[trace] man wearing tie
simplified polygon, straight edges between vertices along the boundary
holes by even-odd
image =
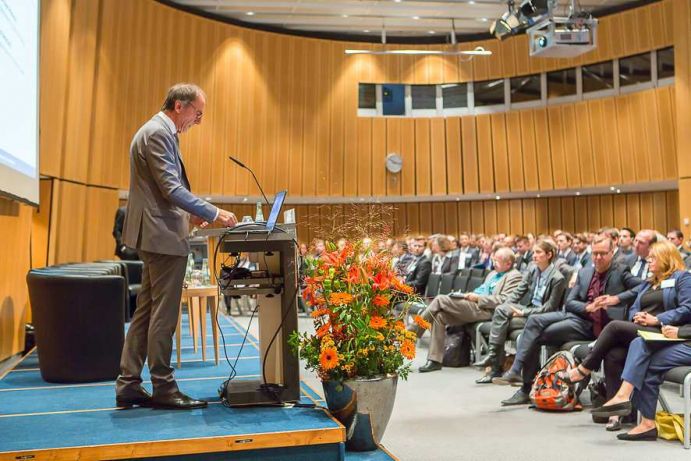
[[[461,270],[463,269],[470,268],[474,265],[479,261],[479,252],[477,248],[470,247],[470,236],[466,233],[462,233],[459,238],[459,242],[458,263],[457,270]]]
[[[651,245],[657,241],[657,236],[654,230],[646,229],[639,231],[634,240],[634,253],[628,257],[627,264],[631,269],[631,274],[643,280],[647,280],[649,268],[646,260]]]
[[[172,352],[172,339],[177,323],[180,301],[189,251],[189,223],[203,228],[209,222],[217,221],[226,226],[232,226],[237,222],[234,214],[216,207],[192,194],[179,149],[178,135],[201,123],[205,104],[205,94],[198,86],[190,84],[178,84],[171,87],[160,111],[140,128],[133,138],[130,149],[130,182],[129,197],[122,242],[130,248],[136,248],[143,263],[142,286],[137,301],[137,308],[129,328],[121,358],[121,371],[116,383],[116,403],[118,407],[144,406],[158,408],[185,409],[204,407],[207,402],[190,398],[178,389],[170,364]],[[148,362],[153,389],[152,396],[142,386],[141,372],[146,359]]]

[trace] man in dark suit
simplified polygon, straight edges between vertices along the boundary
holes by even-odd
[[[667,234],[667,239],[675,245],[676,245],[681,254],[682,259],[685,259],[691,256],[691,252],[684,248],[684,235],[682,231],[678,229],[671,229]]]
[[[557,235],[556,239],[556,243],[559,250],[558,257],[565,260],[567,265],[574,267],[578,258],[572,249],[573,239],[572,235],[566,232],[562,232]]]
[[[651,245],[657,241],[657,236],[656,231],[645,229],[640,231],[639,231],[634,240],[634,252],[625,259],[625,264],[630,268],[633,275],[641,279],[645,279],[648,277],[649,267],[648,263],[646,259],[648,255]]]
[[[586,234],[577,234],[574,238],[573,248],[576,256],[576,261],[574,267],[577,270],[583,267],[587,267],[592,265],[592,257],[590,252],[588,240]]]
[[[170,363],[172,351],[172,338],[176,328],[183,282],[190,248],[189,241],[189,224],[203,227],[209,222],[217,221],[226,226],[235,225],[236,219],[232,213],[216,207],[192,194],[179,149],[178,136],[201,122],[205,105],[205,94],[198,86],[190,84],[177,84],[170,89],[160,112],[144,124],[134,136],[130,149],[130,188],[122,242],[129,247],[136,248],[143,262],[142,286],[137,301],[137,308],[129,328],[121,358],[121,371],[116,383],[116,403],[118,407],[151,406],[158,408],[188,409],[206,406],[206,402],[188,397],[178,389]],[[148,362],[153,389],[152,396],[142,386],[141,373],[145,360]]]
[[[424,254],[425,245],[425,241],[424,237],[419,237],[413,241],[411,248],[411,252],[415,258],[410,267],[405,282],[409,285],[414,288],[415,292],[420,295],[424,295],[427,283],[432,269],[431,262]]]
[[[515,242],[517,251],[515,267],[520,273],[525,273],[532,262],[533,253],[529,239],[525,236],[521,236],[523,235],[517,237]]]
[[[627,258],[628,254],[619,247],[620,234],[618,228],[608,227],[600,228],[597,233],[608,237],[612,240],[615,245],[613,260],[612,262],[615,264],[627,264]]]
[[[471,268],[479,261],[479,250],[470,246],[470,236],[466,233],[462,233],[459,237],[459,247],[457,264],[456,269],[459,270]]]
[[[575,287],[570,292],[565,305],[566,312],[551,312],[530,316],[517,346],[517,354],[511,369],[500,378],[492,381],[499,384],[522,383],[523,391],[528,393],[539,367],[539,352],[542,345],[558,346],[569,341],[590,340],[596,339],[609,319],[608,313],[619,318],[624,318],[624,312],[612,313],[617,309],[622,311],[632,304],[637,294],[633,289],[643,282],[632,275],[628,267],[612,263],[614,244],[608,237],[600,236],[594,240],[592,247],[594,266],[584,267],[578,273]]]
[[[116,211],[113,230],[112,234],[116,241],[115,253],[121,260],[138,260],[139,258],[137,252],[123,244],[122,235],[126,212],[126,207],[118,207]]]

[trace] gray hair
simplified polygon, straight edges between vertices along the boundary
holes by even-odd
[[[494,254],[495,258],[500,259],[505,261],[509,261],[513,264],[515,261],[515,255],[513,251],[509,248],[507,247],[501,247],[495,250]]]
[[[179,100],[182,104],[186,105],[196,100],[200,95],[204,97],[206,96],[203,90],[197,85],[189,83],[180,83],[173,85],[169,90],[160,111],[171,110],[175,109],[175,102]]]

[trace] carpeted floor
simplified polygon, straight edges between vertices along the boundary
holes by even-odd
[[[319,407],[324,405],[322,398],[307,383],[301,383],[302,403],[314,403],[318,408],[226,408],[221,403],[217,391],[230,372],[221,341],[221,360],[219,366],[214,366],[210,319],[207,325],[207,362],[201,360],[201,350],[194,352],[186,318],[183,322],[182,367],[174,372],[182,392],[210,401],[209,408],[190,411],[170,411],[139,408],[124,411],[114,409],[114,382],[106,382],[71,385],[48,383],[40,378],[37,353],[30,354],[0,381],[0,459],[3,452],[25,450],[215,437],[245,434],[265,434],[322,429],[335,429],[339,426]],[[255,337],[250,335],[235,364],[238,380],[256,378],[260,376],[259,355]],[[285,451],[282,456],[280,449],[264,453],[228,454],[212,459],[329,459],[326,451],[316,448],[301,453],[297,450]],[[221,330],[224,335],[228,357],[234,364],[244,337],[244,328],[233,319],[221,316]],[[346,454],[345,460],[377,461],[394,459],[383,450],[367,454]],[[143,374],[146,388],[150,388],[146,369]],[[202,459],[198,454],[194,459]]]

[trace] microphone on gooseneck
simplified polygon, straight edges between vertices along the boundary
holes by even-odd
[[[232,156],[227,157],[239,166],[249,171],[252,175],[256,184],[258,187],[267,205],[271,205],[264,192],[256,176],[252,170],[252,169],[243,164],[242,162]]]

